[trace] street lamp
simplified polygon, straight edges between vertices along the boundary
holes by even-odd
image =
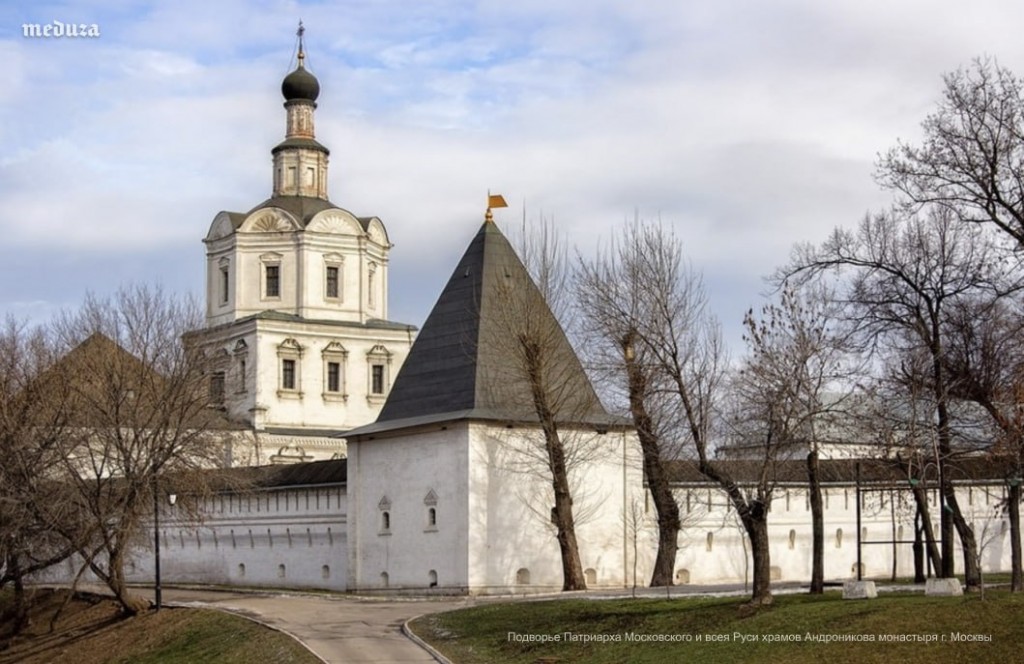
[[[160,546],[159,513],[160,509],[156,478],[154,477],[153,497],[154,519],[154,537],[155,571],[154,579],[155,587],[155,610],[160,611],[162,604],[161,572],[160,563]],[[176,502],[177,496],[175,493],[169,493],[167,497],[169,505],[173,506]]]

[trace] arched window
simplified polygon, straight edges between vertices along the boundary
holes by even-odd
[[[385,588],[389,588],[389,576],[387,572],[382,572],[380,575],[381,586]]]
[[[437,532],[437,511],[436,506],[438,502],[438,498],[436,492],[430,488],[424,498],[424,504],[426,507],[426,519],[425,532]]]
[[[713,545],[714,535],[712,532],[708,532],[706,536],[706,551],[711,552],[713,549]]]
[[[592,586],[597,584],[597,577],[596,570],[592,568],[588,568],[584,570],[585,581],[588,586]]]
[[[322,579],[326,580],[330,578],[330,567],[327,565],[323,565],[321,569],[321,575]]]
[[[525,568],[519,568],[516,573],[516,585],[530,585],[530,573],[529,569]]]
[[[244,578],[246,573],[246,568],[244,564],[240,563],[237,567],[237,574],[239,578]]]
[[[835,535],[835,548],[842,548],[843,532],[842,528],[837,528]]]
[[[433,588],[437,587],[438,583],[438,576],[436,570],[430,570],[428,573],[428,579],[429,587]]]
[[[382,531],[390,531],[390,514],[387,510],[382,513]]]
[[[277,570],[277,576],[282,579],[286,578],[286,566],[283,564],[279,564]]]
[[[793,528],[789,531],[788,542],[788,548],[791,550],[795,549],[796,536],[796,532]]]

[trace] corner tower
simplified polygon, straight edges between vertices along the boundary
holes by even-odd
[[[206,236],[206,328],[191,335],[209,354],[211,402],[262,435],[263,456],[253,461],[282,460],[310,460],[344,453],[344,443],[333,437],[336,432],[374,421],[390,390],[390,383],[410,348],[416,327],[388,320],[388,262],[392,245],[383,222],[377,216],[356,216],[328,199],[328,149],[315,138],[315,116],[321,83],[308,68],[303,26],[299,25],[296,67],[281,82],[286,119],[284,139],[272,149],[271,197],[245,212],[223,211],[216,215]]]

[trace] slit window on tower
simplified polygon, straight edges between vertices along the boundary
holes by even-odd
[[[220,267],[220,300],[221,304],[227,304],[229,300],[229,274],[227,266]]]

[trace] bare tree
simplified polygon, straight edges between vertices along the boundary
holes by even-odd
[[[124,573],[127,552],[145,540],[143,529],[160,494],[168,489],[166,483],[175,482],[177,491],[198,490],[208,475],[199,471],[217,466],[223,452],[214,428],[218,413],[210,407],[205,362],[199,352],[185,350],[180,336],[202,320],[194,300],[173,298],[157,288],[136,286],[122,289],[110,300],[89,296],[79,311],[62,315],[53,328],[66,355],[50,370],[67,382],[70,408],[69,426],[61,440],[63,478],[73,490],[77,507],[85,514],[95,535],[88,544],[76,543],[77,551],[95,575],[109,586],[125,613],[134,614],[144,605],[129,593]]]
[[[945,326],[947,316],[954,303],[965,298],[989,299],[1017,291],[1021,286],[1016,261],[1010,261],[984,230],[960,223],[945,207],[931,207],[918,216],[897,208],[889,213],[866,217],[854,233],[838,228],[821,247],[799,246],[790,264],[775,275],[778,283],[800,282],[834,269],[847,274],[841,298],[849,307],[849,319],[859,321],[859,331],[873,348],[904,356],[919,354],[927,359],[926,379],[936,423],[936,462],[945,507],[942,511],[942,576],[953,577],[953,529],[957,529],[964,552],[967,588],[976,588],[980,579],[975,562],[976,538],[960,509],[953,486],[951,469],[956,453],[951,425],[951,396],[948,372],[944,361],[946,341]]]
[[[667,385],[652,349],[641,340],[642,330],[651,328],[658,314],[657,299],[651,291],[651,283],[665,282],[665,275],[658,275],[670,266],[663,261],[670,259],[662,243],[667,238],[661,228],[636,222],[626,228],[620,241],[602,256],[589,261],[580,259],[575,283],[576,295],[589,333],[587,346],[591,360],[606,383],[619,386],[641,446],[644,477],[657,515],[658,545],[650,586],[672,586],[681,524],[679,509],[670,486],[667,462],[680,454],[677,405],[665,397]]]
[[[936,108],[923,122],[924,138],[921,146],[900,142],[879,160],[877,175],[882,184],[897,191],[913,206],[939,205],[964,222],[994,224],[1019,246],[1024,246],[1024,99],[1021,79],[991,59],[978,59],[970,66],[945,75],[943,95]]]
[[[60,465],[60,441],[67,429],[68,410],[67,403],[68,391],[63,383],[47,378],[55,359],[54,346],[42,330],[30,328],[9,317],[0,330],[0,589],[10,583],[14,589],[14,603],[9,618],[17,632],[27,624],[27,602],[24,579],[30,575],[68,558],[76,548],[55,536],[54,530],[59,527],[79,541],[85,536],[65,486],[50,469]]]
[[[1011,588],[1015,593],[1024,590],[1024,576],[1022,572],[1020,511],[1022,466],[1024,462],[1024,354],[1020,342],[1024,329],[1024,320],[1016,303],[998,300],[986,302],[961,302],[949,322],[945,361],[956,396],[979,405],[990,417],[999,433],[990,455],[1003,467],[1009,489],[1005,507],[1009,519],[1011,539]]]
[[[607,335],[608,343],[618,343],[622,367],[637,359],[632,371],[641,370],[669,412],[677,413],[678,433],[686,448],[696,455],[699,471],[722,488],[737,514],[749,541],[753,565],[752,596],[748,606],[756,607],[772,603],[767,516],[771,500],[768,482],[742,487],[724,465],[714,460],[714,421],[724,385],[726,362],[718,323],[708,311],[706,296],[700,276],[685,264],[680,242],[659,225],[647,225],[636,229],[637,249],[628,255],[637,262],[629,271],[636,271],[638,284],[643,284],[636,305],[625,299],[609,310],[627,322],[620,336]],[[649,393],[638,389],[635,376],[632,394],[646,397]],[[638,428],[654,433],[658,426],[642,424]],[[608,282],[602,288],[616,288],[616,282]],[[663,516],[659,511],[659,528]]]
[[[812,516],[812,569],[810,593],[821,594],[824,590],[824,536],[822,491],[818,468],[820,443],[835,430],[852,394],[851,379],[859,373],[859,367],[849,361],[854,357],[849,331],[841,324],[831,293],[818,284],[799,293],[783,288],[778,303],[765,305],[758,320],[750,310],[744,318],[748,354],[736,383],[742,395],[739,424],[736,428],[747,441],[761,440],[763,444],[757,446],[758,457],[767,471],[776,460],[806,455],[809,498]],[[767,484],[770,474],[762,472],[763,481]],[[766,496],[771,493],[768,485],[761,489]]]
[[[494,403],[518,403],[541,430],[541,446],[519,450],[537,475],[550,483],[552,502],[550,517],[560,549],[564,590],[578,590],[587,588],[576,535],[581,487],[573,482],[574,471],[590,463],[600,451],[594,424],[606,430],[610,422],[549,302],[554,304],[563,321],[570,312],[562,304],[566,302],[564,252],[558,236],[545,224],[537,231],[524,233],[523,262],[493,224],[488,222],[482,231],[485,241],[483,251],[489,256],[483,269],[491,272],[485,277],[480,306],[481,330],[478,344],[490,350],[480,357],[500,358],[481,368],[490,375],[492,388],[503,396]]]

